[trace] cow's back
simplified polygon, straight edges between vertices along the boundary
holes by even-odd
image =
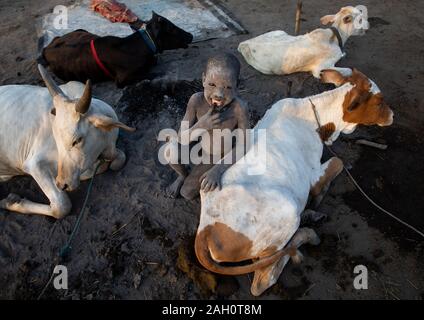
[[[274,104],[266,113],[251,132],[251,145],[245,156],[226,171],[222,178],[223,186],[235,183],[246,184],[253,183],[267,187],[273,186],[293,189],[290,192],[297,198],[303,198],[309,191],[315,163],[319,162],[322,151],[322,146],[316,133],[310,126],[310,124],[284,110],[298,103],[303,103],[298,99],[284,99]]]
[[[321,63],[332,56],[336,56],[336,62],[341,56],[341,52],[336,44],[330,44],[329,39],[332,32],[324,29],[317,29],[304,35],[296,36],[289,35],[283,31],[272,31],[240,43],[238,49],[249,64],[259,71],[266,74],[279,74],[279,75],[312,70]]]
[[[300,219],[298,213],[299,209],[297,203],[289,192],[284,192],[284,188],[272,186],[266,187],[255,184],[240,184],[234,183],[225,187],[221,192],[214,191],[206,193],[201,192],[202,201],[201,214],[198,231],[201,232],[204,228],[218,224],[225,225],[237,234],[241,234],[252,242],[252,247],[250,253],[252,258],[258,255],[271,248],[280,249],[284,247],[298,228]],[[238,251],[237,242],[233,244],[226,244],[229,246],[234,246],[234,251]]]
[[[12,174],[22,174],[23,165],[29,154],[31,154],[33,146],[37,144],[48,144],[52,142],[49,138],[51,130],[49,115],[52,107],[52,100],[46,88],[27,85],[8,85],[0,87],[0,175],[7,175],[7,171]],[[46,137],[45,139],[40,139],[40,135]]]
[[[88,78],[94,81],[101,81],[105,76],[102,70],[97,65],[92,55],[90,45],[90,41],[100,37],[84,30],[77,30],[59,37],[55,37],[52,41],[42,52],[43,57],[54,74],[65,81],[74,80],[85,82]]]
[[[238,51],[243,55],[248,64],[265,74],[282,74],[281,67],[286,48],[293,42],[295,38],[287,34],[286,32],[278,30],[269,32],[248,40],[241,42],[238,47]]]

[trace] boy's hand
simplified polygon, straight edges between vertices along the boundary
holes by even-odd
[[[206,114],[199,118],[198,123],[198,127],[202,129],[209,130],[211,130],[215,128],[219,128],[220,123],[224,120],[224,119],[220,113],[216,113],[212,114],[213,109],[211,107]]]
[[[221,184],[221,180],[222,172],[219,167],[219,165],[216,165],[210,169],[206,172],[200,177],[199,181],[201,185],[200,189],[206,192],[212,191],[216,189],[218,187],[220,191],[222,187]]]

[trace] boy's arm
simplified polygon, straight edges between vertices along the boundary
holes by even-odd
[[[180,128],[178,134],[178,142],[181,144],[189,144],[192,140],[186,141],[188,139],[184,136],[187,134],[189,135],[186,137],[190,137],[190,129],[196,122],[196,100],[198,99],[196,94],[195,94],[193,95],[192,95],[188,102],[185,114],[181,122]]]
[[[200,136],[207,130],[212,129],[218,125],[221,121],[219,114],[212,114],[212,108],[204,115],[199,119],[197,119],[196,111],[196,107],[202,102],[203,95],[202,93],[198,93],[193,95],[188,102],[186,112],[181,124],[178,136],[178,143],[186,145],[193,141],[197,141]]]
[[[241,135],[242,140],[241,142],[237,141],[236,146],[221,159],[218,164],[214,166],[200,177],[199,181],[201,182],[201,189],[206,192],[212,191],[217,187],[221,190],[221,178],[222,174],[242,157],[246,154],[247,150],[247,131],[250,127],[249,122],[249,113],[247,105],[241,100],[236,115],[238,119],[237,125]],[[238,154],[237,150],[240,146],[241,143],[243,145],[242,154]]]

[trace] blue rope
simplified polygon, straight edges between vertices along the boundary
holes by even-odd
[[[89,197],[90,194],[92,189],[94,178],[99,168],[104,162],[103,160],[100,160],[100,163],[98,164],[90,181],[84,202],[76,222],[71,234],[67,242],[61,249],[59,253],[59,258],[64,259],[68,257],[72,249],[71,243],[76,233],[79,228]]]
[[[72,249],[71,243],[80,225],[88,200],[93,184],[94,178],[97,172],[99,167],[104,163],[104,160],[100,160],[100,162],[97,166],[91,179],[86,195],[83,205],[78,217],[77,221],[69,238],[68,239],[67,243],[61,249],[59,253],[59,257],[60,259],[64,259],[69,256],[70,253]],[[54,273],[52,273],[48,281],[44,287],[40,294],[37,298],[37,300],[40,300],[44,294],[47,288],[51,283],[52,282],[54,277]]]

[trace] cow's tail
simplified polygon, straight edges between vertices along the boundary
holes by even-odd
[[[296,248],[284,248],[269,256],[260,258],[256,261],[252,263],[247,265],[237,266],[224,266],[213,260],[210,254],[208,243],[208,231],[204,231],[197,234],[195,241],[195,252],[198,259],[202,266],[212,272],[225,275],[238,275],[250,273],[256,270],[267,267],[276,262],[285,255],[296,256],[297,252]]]

